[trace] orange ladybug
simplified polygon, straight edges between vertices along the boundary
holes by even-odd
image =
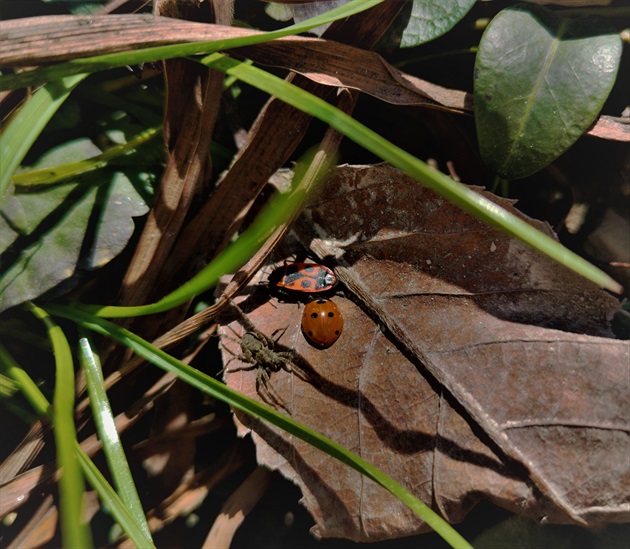
[[[327,348],[334,344],[341,335],[343,328],[343,318],[337,306],[332,300],[324,299],[318,299],[307,304],[303,313],[301,327],[305,338],[314,346],[321,349]]]

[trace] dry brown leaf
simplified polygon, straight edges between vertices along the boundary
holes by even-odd
[[[592,136],[610,140],[626,142],[630,141],[630,119],[626,118],[619,118],[603,115],[587,130],[587,134]]]
[[[388,63],[378,53],[358,49],[337,42],[309,39],[300,43],[292,42],[273,41],[255,46],[236,49],[235,54],[244,56],[264,65],[286,68],[299,73],[314,81],[328,86],[353,88],[386,102],[397,105],[423,105],[461,113],[472,111],[472,95],[462,91],[448,89],[399,71]]]
[[[305,241],[311,229],[319,234],[308,244],[320,254],[335,258],[336,271],[355,298],[334,297],[345,319],[345,331],[335,345],[323,351],[310,346],[300,333],[301,308],[295,303],[277,302],[262,285],[255,288],[243,306],[257,329],[277,339],[276,352],[291,352],[293,363],[308,375],[308,381],[283,370],[271,373],[270,383],[294,417],[354,451],[393,477],[453,522],[459,521],[482,498],[508,509],[543,521],[592,525],[628,520],[630,509],[627,491],[630,475],[626,460],[630,450],[628,358],[628,343],[609,339],[608,319],[617,302],[595,287],[494,229],[485,226],[399,172],[383,165],[374,167],[340,167],[316,203],[306,211],[300,233]],[[280,471],[301,486],[306,504],[316,520],[318,535],[371,541],[414,534],[426,530],[419,520],[384,490],[301,441],[237,413],[241,435],[253,428],[259,462]],[[262,401],[256,386],[256,368],[237,360],[243,321],[237,319],[223,329],[228,385]]]
[[[113,15],[88,18],[65,16],[39,17],[0,24],[0,37],[3,41],[3,48],[0,54],[0,66],[32,65],[121,51],[132,45],[136,47],[150,47],[190,41],[219,40],[261,34],[257,31],[138,14],[134,15]],[[400,72],[389,64],[378,54],[335,41],[301,37],[288,37],[257,45],[234,49],[233,53],[246,56],[265,65],[277,66],[295,71],[318,83],[334,87],[347,87],[359,90],[393,104],[410,105],[426,105],[460,112],[472,109],[472,99],[465,92],[448,89]]]
[[[10,544],[4,545],[9,549],[18,549],[24,547],[44,547],[52,542],[58,527],[58,511],[52,493],[44,496],[40,504],[35,512],[21,532]]]

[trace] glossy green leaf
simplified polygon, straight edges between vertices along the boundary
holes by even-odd
[[[621,54],[621,40],[616,31],[605,22],[592,17],[574,19],[564,18],[545,8],[527,5],[517,5],[504,10],[495,17],[482,37],[475,66],[475,115],[480,149],[486,163],[497,174],[506,179],[520,179],[539,171],[567,150],[595,120],[615,82]]]
[[[119,172],[104,170],[89,175],[89,183],[75,181],[63,184],[41,186],[34,188],[19,187],[14,194],[7,195],[0,211],[0,250],[4,266],[0,272],[0,311],[39,296],[75,275],[79,269],[94,269],[107,263],[123,249],[134,231],[133,217],[146,213],[147,205],[127,176]],[[80,151],[81,155],[94,148],[81,141],[62,146]]]

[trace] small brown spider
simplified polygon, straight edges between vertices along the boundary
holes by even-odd
[[[241,352],[237,359],[253,366],[240,369],[250,369],[257,368],[256,381],[256,389],[258,394],[263,401],[271,406],[283,408],[289,415],[290,412],[285,402],[271,384],[271,374],[282,370],[296,375],[305,382],[308,378],[307,374],[292,361],[293,356],[291,352],[275,351],[275,341],[258,330],[240,308],[232,301],[232,306],[239,314],[247,331],[240,340]]]

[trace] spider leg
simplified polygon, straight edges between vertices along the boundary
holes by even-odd
[[[220,373],[224,372],[235,373],[233,372],[246,371],[250,371],[258,367],[257,364],[248,364],[248,365],[232,368],[228,370],[227,367],[228,365],[225,366]],[[242,361],[240,362],[246,362],[240,357],[236,357],[230,360],[234,360],[237,359]]]
[[[217,376],[221,376],[225,371],[227,371],[229,364],[234,360],[242,360],[241,356],[235,353],[221,342],[220,345],[225,351],[231,355],[231,357],[221,370],[217,373]],[[228,339],[229,339],[236,342],[236,341],[238,341],[228,337]]]
[[[288,329],[288,326],[274,330],[270,337],[258,330],[241,308],[232,300],[230,300],[230,304],[234,310],[236,310],[241,319],[246,330],[247,331],[255,333],[259,338],[265,342],[267,347],[273,350],[275,345]]]
[[[264,367],[260,366],[257,373],[256,382],[256,386],[257,392],[263,401],[270,406],[277,408],[281,408],[287,412],[287,414],[291,415],[291,413],[283,399],[272,386],[269,373]]]
[[[283,327],[285,328],[279,328],[275,330],[274,331],[271,335],[271,339],[272,339],[274,343],[277,343],[280,338],[282,337],[288,328],[288,326]]]
[[[303,369],[298,366],[293,362],[289,360],[284,359],[282,362],[282,369],[295,375],[301,380],[305,382],[310,382],[310,377]]]
[[[246,370],[250,370],[256,367],[256,363],[251,353],[243,353],[237,354],[233,351],[227,347],[221,342],[220,345],[225,351],[232,356],[222,369],[218,372],[217,376],[221,376],[224,372],[228,371],[232,372]],[[233,360],[238,360],[242,362],[250,364],[250,366],[246,366],[235,368],[228,370],[229,365]],[[240,341],[225,335],[223,336],[229,340],[240,344]]]
[[[295,374],[298,378],[305,382],[309,382],[310,376],[292,360],[294,355],[290,352],[280,352],[275,354],[279,365],[278,370],[282,369],[283,370],[289,373]]]
[[[249,318],[239,306],[231,299],[230,299],[229,303],[232,308],[237,312],[242,321],[245,328],[249,331],[258,332],[254,325]]]

